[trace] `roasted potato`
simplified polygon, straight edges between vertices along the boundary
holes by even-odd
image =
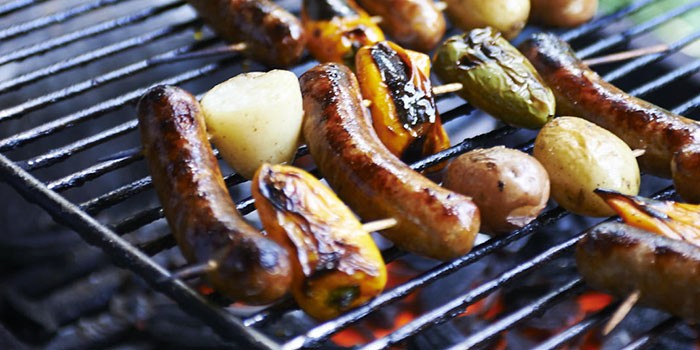
[[[582,24],[592,19],[596,14],[598,7],[598,0],[531,0],[531,4],[530,19],[534,22],[549,26],[560,27],[574,27]]]
[[[371,237],[349,208],[328,188],[313,176],[301,169],[290,166],[264,164],[256,173],[252,183],[252,194],[264,228],[275,241],[286,247],[289,253],[293,272],[292,293],[299,306],[312,317],[322,320],[334,318],[346,311],[363,304],[383,291],[387,278],[385,265],[379,250]]]
[[[549,198],[550,190],[549,178],[546,170],[535,158],[521,151],[499,146],[494,148],[473,150],[454,159],[447,168],[443,186],[447,188],[471,197],[480,209],[482,224],[482,232],[494,234],[505,233],[524,226],[536,217],[545,207]]]
[[[552,120],[542,128],[535,141],[533,154],[542,164],[548,172],[551,182],[551,195],[563,208],[578,214],[592,216],[610,216],[616,213],[594,192],[597,188],[610,190],[634,196],[639,192],[640,180],[639,168],[635,157],[630,148],[614,134],[584,119],[573,117],[560,117]]]
[[[243,177],[250,179],[258,167],[264,163],[283,163],[292,161],[299,143],[303,113],[301,92],[296,75],[290,71],[274,70],[266,73],[254,72],[238,75],[214,87],[203,96],[201,104],[208,132],[225,161]]]
[[[494,28],[502,33],[504,37],[510,40],[516,37],[524,27],[528,18],[530,11],[530,0],[445,0],[447,7],[446,11],[449,18],[453,24],[461,29],[466,31],[477,28],[481,28],[489,26]]]

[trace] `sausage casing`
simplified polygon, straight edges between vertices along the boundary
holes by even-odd
[[[300,77],[304,109],[306,114],[302,130],[312,156],[322,174],[341,199],[361,217],[366,220],[393,218],[398,221],[398,225],[382,233],[404,250],[438,259],[451,259],[470,251],[480,224],[478,207],[469,198],[442,188],[408,167],[383,146],[372,128],[369,115],[361,104],[362,99],[357,80],[354,75],[347,67],[336,64],[322,64],[311,69]]]
[[[607,291],[619,297],[624,298],[636,290],[640,291],[640,304],[663,310],[692,322],[700,322],[700,248],[684,241],[672,239],[616,222],[609,222],[598,225],[589,231],[577,245],[575,254],[578,268],[585,279],[591,286]]]
[[[432,50],[440,41],[445,33],[446,27],[444,16],[437,8],[433,0],[358,0],[359,4],[372,15],[381,17],[380,27],[402,46],[424,52]]]
[[[693,164],[700,165],[700,161],[690,161],[700,158],[700,148],[689,145],[700,145],[700,123],[691,119],[680,116],[643,100],[629,95],[604,80],[579,60],[566,42],[562,41],[552,34],[537,34],[521,45],[520,49],[533,64],[555,95],[558,114],[582,117],[612,132],[619,137],[633,149],[644,149],[645,153],[638,159],[642,170],[654,175],[673,178],[679,194],[686,200],[700,201],[700,187],[696,185],[700,179],[700,167],[689,166]],[[678,164],[684,168],[678,174],[672,173],[672,161],[681,150],[685,150]]]
[[[207,275],[215,290],[241,301],[254,304],[271,302],[286,293],[291,282],[288,255],[280,246],[262,235],[245,221],[237,211],[225,184],[215,156],[208,141],[202,115],[197,101],[191,94],[179,88],[167,86],[158,86],[149,90],[140,100],[138,106],[139,127],[145,155],[157,194],[163,207],[164,213],[182,253],[188,261],[195,263],[205,263],[215,259],[219,267]]]
[[[190,5],[194,7],[207,24],[219,35],[224,39],[232,43],[245,42],[247,46],[246,51],[253,59],[273,67],[286,67],[292,65],[300,59],[306,44],[306,38],[300,20],[270,0],[187,0]]]

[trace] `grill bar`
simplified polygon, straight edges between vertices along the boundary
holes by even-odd
[[[22,60],[32,56],[47,52],[51,50],[73,42],[86,39],[92,36],[129,25],[137,23],[150,18],[167,10],[183,3],[179,3],[167,4],[162,6],[145,9],[132,14],[103,22],[63,35],[35,44],[18,49],[0,56],[0,65],[15,61]]]
[[[151,287],[167,295],[177,302],[184,310],[203,319],[224,338],[235,342],[246,348],[274,348],[275,344],[255,330],[243,326],[239,320],[223,309],[211,304],[195,291],[179,280],[172,278],[169,272],[130,244],[74,205],[56,193],[49,190],[45,185],[17,166],[4,155],[0,155],[0,177],[12,185],[29,201],[37,204],[46,210],[58,222],[78,232],[87,242],[99,246],[112,257],[117,265],[127,267],[150,283]]]
[[[3,4],[0,4],[0,17],[22,9],[39,3],[44,0],[15,0],[13,1],[9,1]]]
[[[684,14],[700,6],[700,0],[692,3],[680,6],[653,18],[639,25],[633,27],[619,34],[613,35],[601,40],[596,43],[578,51],[578,56],[581,58],[586,58],[591,56],[604,50],[624,42],[635,36],[645,33],[666,22],[674,18]]]
[[[67,202],[52,202],[55,198],[63,199],[51,190],[64,190],[78,185],[143,158],[140,154],[132,154],[125,157],[104,161],[54,181],[45,186],[4,156],[0,157],[0,176],[13,180],[13,185],[28,199],[37,201],[59,221],[78,231],[89,241],[100,246],[111,255],[116,256],[119,263],[134,270],[161,291],[172,297],[192,313],[214,326],[217,332],[247,347],[278,348],[276,344],[250,327],[258,325],[296,306],[288,300],[264,310],[240,322],[222,309],[207,302],[180,281],[172,279],[168,272],[154,264],[145,254],[155,254],[175,244],[172,235],[167,235],[141,246],[141,252],[125,241],[110,241],[115,233],[88,216],[110,207],[150,187],[150,177],[145,177],[85,202],[78,207]],[[562,209],[556,208],[545,213],[528,226],[503,238],[490,240],[476,247],[470,253],[455,261],[441,265],[382,295],[368,304],[339,318],[320,325],[284,344],[288,348],[322,344],[328,337],[385,305],[406,296],[413,291],[474,261],[567,215]],[[146,89],[139,89],[0,141],[0,151],[10,150],[83,121],[89,120],[121,107],[124,103],[133,103]],[[32,169],[51,166],[79,152],[134,130],[136,121],[130,120],[98,134],[87,137],[21,163]],[[531,305],[514,312],[488,327],[485,333],[481,333],[467,341],[477,344],[535,314],[538,309],[531,306],[554,304],[555,300],[581,287],[581,281],[577,278],[563,287],[536,300]],[[527,268],[516,267],[459,298],[466,304],[472,303],[571,247],[552,252],[558,245],[526,262]],[[413,164],[414,169],[423,169],[443,160],[477,147],[484,147],[517,130],[506,127],[466,140],[443,153]],[[636,11],[653,1],[643,0],[618,12],[566,33],[569,39],[575,38],[601,28],[628,14]],[[132,231],[163,216],[161,208],[150,208],[114,225],[114,231],[122,233]],[[384,338],[368,345],[368,349],[383,344],[394,344],[436,323],[421,325],[417,320],[399,330],[397,337]],[[176,84],[200,77],[225,65],[222,61],[166,79],[160,83]],[[618,43],[644,32],[675,16],[663,20],[657,18],[628,30]],[[473,110],[469,105],[462,105],[442,115],[447,120],[468,114]],[[661,77],[634,91],[653,90],[667,84]],[[236,205],[244,214],[253,210],[253,200],[249,197]],[[699,96],[676,108],[688,110],[698,105]],[[226,176],[228,186],[242,183],[243,179],[234,174]],[[435,315],[434,320],[445,321],[455,310],[451,309],[441,315],[432,313],[423,316]],[[55,64],[67,70],[79,65],[66,66],[65,61]],[[671,53],[665,53],[653,59],[659,60]],[[28,79],[20,84],[16,80],[14,87],[27,83]],[[182,2],[165,5],[176,7]],[[218,314],[212,321],[210,314]],[[523,147],[531,147],[531,142]]]
[[[582,321],[568,328],[554,337],[553,337],[533,348],[533,350],[554,350],[559,349],[566,344],[570,343],[573,340],[589,331],[594,327],[600,324],[611,316],[619,306],[619,303],[613,303],[600,311],[588,317]]]
[[[690,76],[700,71],[700,58],[684,66],[676,68],[670,72],[629,92],[631,95],[642,96],[657,90],[662,87],[674,81],[675,80]]]
[[[623,348],[623,350],[638,350],[645,349],[652,345],[657,339],[665,333],[682,323],[681,319],[675,317],[671,317],[666,320],[660,323],[645,334]]]
[[[48,188],[55,191],[62,191],[79,186],[93,179],[144,158],[140,153],[129,156],[102,162],[89,167],[80,171],[51,182],[47,184]]]
[[[509,315],[493,323],[486,328],[471,336],[454,346],[449,350],[479,348],[502,332],[516,326],[520,323],[529,319],[545,311],[563,299],[580,290],[583,289],[584,283],[580,276],[565,284],[561,287],[551,292],[544,295],[528,305]]]
[[[150,59],[145,59],[99,76],[95,78],[74,84],[68,87],[27,101],[19,105],[0,111],[0,122],[21,117],[24,114],[71,97],[100,86],[135,74],[149,68],[155,64],[151,61],[167,57],[172,57],[182,52],[188,51],[192,49],[192,45],[185,45],[185,46],[154,56]],[[191,21],[176,26],[176,30],[183,30],[191,26],[193,22]]]
[[[72,18],[106,6],[118,3],[118,0],[98,0],[76,6],[72,8],[20,24],[10,26],[6,28],[0,29],[0,42],[17,36],[26,34],[32,31],[46,27],[50,25],[60,23]]]
[[[132,48],[137,47],[164,37],[178,32],[183,29],[178,26],[170,26],[165,28],[157,30],[110,45],[106,46],[85,54],[83,54],[49,66],[45,68],[39,69],[6,81],[0,82],[0,93],[9,91],[44,78],[50,77],[56,74],[123,51]],[[173,5],[164,6],[158,11],[154,8],[150,8],[142,12],[148,13],[142,19],[152,16],[159,12],[164,12],[169,9],[177,7]],[[187,23],[194,23],[194,21]]]
[[[19,133],[0,141],[0,152],[4,152],[18,147],[26,143],[48,135],[82,122],[93,119],[132,103],[136,102],[148,89],[148,87],[143,87],[129,92],[120,96],[102,102],[93,106]],[[175,76],[162,80],[154,84],[164,84],[177,85],[203,76],[222,68],[233,59],[227,59],[216,63],[208,64],[202,67],[184,72]],[[193,45],[188,47],[185,51],[190,51],[199,45]]]
[[[638,11],[644,7],[654,2],[656,0],[642,0],[629,5],[629,6],[598,19],[584,24],[576,28],[574,28],[560,35],[561,38],[566,41],[570,41],[597,30],[605,27],[629,15]]]
[[[585,231],[577,234],[571,238],[546,250],[532,259],[526,261],[503,273],[497,278],[483,284],[445,304],[413,320],[388,336],[374,341],[366,346],[367,349],[380,349],[393,345],[431,326],[442,323],[462,312],[466,306],[470,305],[504,285],[542,265],[556,258],[572,247],[583,238]],[[674,194],[674,188],[670,187],[657,194],[653,198],[668,198]]]
[[[605,81],[612,82],[628,74],[649,64],[657,62],[679,51],[683,48],[700,39],[700,31],[698,31],[677,41],[669,45],[668,51],[661,53],[646,55],[633,60],[614,70],[606,74],[603,78]]]

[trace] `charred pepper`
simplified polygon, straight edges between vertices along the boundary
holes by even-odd
[[[487,27],[472,30],[461,36],[452,36],[438,50],[434,58],[435,71],[442,81],[463,83],[463,88],[458,94],[474,106],[511,125],[534,129],[539,128],[555,115],[555,98],[550,88],[545,85],[542,79],[528,60],[494,29]]]
[[[313,56],[320,62],[330,62],[343,63],[353,68],[355,53],[363,46],[384,40],[384,34],[371,17],[352,0],[303,0],[301,17],[304,29],[308,36],[307,47]]]
[[[358,79],[363,97],[371,102],[370,106],[374,128],[384,145],[396,156],[409,163],[443,150],[450,146],[449,138],[442,125],[436,106],[430,81],[430,60],[427,55],[409,50],[405,50],[393,42],[384,41],[364,47],[358,51],[356,58],[356,67]]]
[[[292,267],[292,293],[299,306],[312,317],[322,320],[333,318],[344,312],[363,304],[381,293],[386,283],[387,276],[384,262],[379,250],[371,237],[349,208],[327,187],[306,171],[292,166],[263,164],[257,171],[252,182],[252,194],[263,225],[269,235],[288,250]]]

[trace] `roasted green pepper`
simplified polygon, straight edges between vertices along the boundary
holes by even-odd
[[[352,0],[303,0],[301,17],[304,29],[308,36],[307,47],[311,54],[320,62],[332,62],[341,63],[353,67],[355,54],[362,46],[369,45],[384,39],[384,34],[371,17]]]
[[[458,94],[474,106],[511,125],[534,129],[542,127],[555,114],[555,100],[551,89],[544,84],[541,78],[532,65],[525,57],[496,31],[489,27],[472,30],[461,36],[452,36],[438,50],[434,58],[434,69],[443,82],[461,82],[464,87]]]
[[[427,55],[409,50],[405,50],[395,43],[384,41],[370,46],[366,46],[359,50],[356,57],[356,67],[358,79],[363,97],[371,102],[370,106],[374,128],[384,145],[395,155],[408,163],[444,150],[450,146],[449,138],[443,127],[436,107],[429,77],[430,73],[430,60]]]

